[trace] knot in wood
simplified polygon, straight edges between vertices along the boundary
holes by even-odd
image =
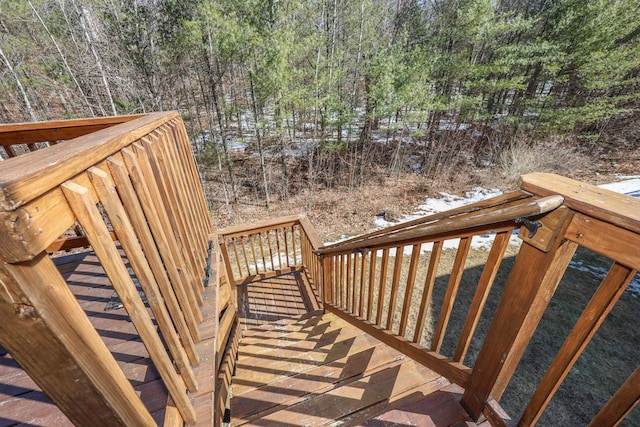
[[[19,238],[29,230],[32,220],[31,216],[27,210],[23,208],[20,208],[6,217],[5,220],[5,227],[10,230],[14,234],[14,238]]]
[[[19,319],[24,320],[34,320],[38,318],[37,313],[35,307],[22,303],[14,303],[14,312]]]

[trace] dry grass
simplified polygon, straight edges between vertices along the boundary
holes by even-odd
[[[499,155],[499,165],[506,185],[515,187],[520,176],[531,172],[551,172],[571,177],[581,176],[585,174],[589,175],[590,164],[592,159],[577,150],[575,145],[565,140],[557,138],[551,138],[545,141],[533,143],[518,140],[514,142]]]

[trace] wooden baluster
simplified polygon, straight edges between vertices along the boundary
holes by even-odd
[[[180,310],[180,305],[176,290],[172,286],[157,246],[152,234],[150,227],[159,222],[154,212],[150,218],[145,217],[143,205],[148,195],[140,195],[140,201],[136,195],[124,164],[113,158],[108,158],[108,164],[119,193],[124,202],[125,207],[136,231],[145,254],[149,260],[150,265],[171,316],[186,352],[192,365],[198,365],[199,359],[187,322],[186,313]],[[191,317],[195,328],[195,320]],[[186,301],[186,294],[182,298]]]
[[[359,302],[358,314],[360,318],[363,316],[365,289],[365,269],[367,254],[363,253],[361,257],[360,279]]]
[[[340,264],[339,278],[339,284],[340,308],[346,308],[347,302],[345,294],[345,282],[344,269],[346,260],[344,255],[340,255],[340,260],[339,264]]]
[[[291,267],[290,266],[289,247],[287,235],[287,230],[286,228],[282,228],[282,233],[284,237],[285,256],[286,262],[287,267]]]
[[[468,312],[467,317],[463,326],[453,359],[454,361],[463,363],[466,354],[472,339],[494,280],[499,269],[505,252],[508,246],[512,231],[505,231],[496,235],[486,262],[475,293]]]
[[[428,312],[431,302],[434,285],[437,274],[437,270],[442,252],[442,241],[435,241],[433,245],[431,252],[427,273],[423,289],[422,297],[415,328],[413,342],[419,344],[420,344],[426,321]]]
[[[163,181],[161,170],[155,173],[150,158],[152,153],[142,146],[136,143],[132,144],[135,150],[139,168],[146,184],[159,218],[162,223],[163,232],[169,240],[169,246],[173,258],[180,273],[183,278],[182,282],[188,297],[190,301],[196,301],[196,307],[202,306],[202,294],[197,291],[200,286],[197,279],[193,276],[191,268],[187,268],[187,261],[185,251],[179,239],[180,237],[176,230],[177,227],[175,215],[165,201],[167,189]],[[202,322],[202,315],[198,308],[194,314],[198,322]],[[125,163],[127,163],[127,158],[125,155]]]
[[[262,232],[261,232],[257,234],[258,238],[259,248],[260,248],[261,258],[263,263],[263,267],[265,271],[265,272],[270,270],[267,267],[267,265],[265,257],[264,244]]]
[[[368,297],[367,312],[366,319],[370,321],[372,320],[372,314],[374,298],[374,291],[376,271],[377,254],[377,250],[370,251],[369,279],[368,288]]]
[[[267,230],[266,232],[268,244],[270,258],[271,264],[271,271],[275,270],[275,264],[273,252],[273,243],[271,239],[271,230]]]
[[[352,296],[351,277],[353,266],[352,268],[353,261],[352,263],[353,254],[350,253],[345,255],[346,257],[345,285],[346,297],[345,310],[349,311],[351,306]]]
[[[11,145],[5,145],[7,146],[3,146],[8,157],[9,158],[17,157],[17,155],[14,149]]]
[[[115,186],[109,174],[93,166],[88,172],[99,199],[103,206],[113,228],[143,290],[167,345],[189,390],[193,392],[197,390],[197,383],[186,354],[167,309],[156,280],[138,239],[142,240],[143,236],[136,233],[122,202],[116,192]]]
[[[378,297],[378,301],[376,317],[376,326],[382,326],[381,322],[384,304],[386,287],[388,267],[389,255],[389,248],[384,248],[382,255],[380,277]]]
[[[404,246],[397,246],[396,249],[396,253],[394,263],[394,269],[391,286],[389,306],[387,316],[387,320],[386,324],[385,329],[391,331],[392,329],[396,306],[397,296],[402,266]]]
[[[276,249],[278,257],[278,269],[282,270],[283,266],[281,256],[281,249],[280,242],[279,229],[275,229],[274,231],[275,237]]]
[[[193,229],[191,231],[194,237],[198,240],[201,253],[201,263],[203,270],[206,268],[206,258],[208,251],[208,245],[210,228],[201,220],[202,214],[199,210],[198,198],[194,193],[196,186],[193,182],[189,168],[180,154],[177,147],[180,145],[179,136],[176,132],[176,121],[172,121],[164,126],[170,133],[168,138],[169,142],[165,148],[168,154],[173,158],[173,163],[178,166],[176,167],[180,179],[181,189],[190,208],[191,222]]]
[[[614,263],[606,276],[594,294],[554,359],[529,402],[519,421],[519,425],[532,425],[536,423],[553,396],[600,326],[604,321],[637,272],[627,267]],[[607,423],[596,423],[593,425],[603,425]]]
[[[327,256],[322,259],[322,266],[323,274],[322,272],[323,282],[323,308],[325,303],[335,304],[336,300],[333,296],[333,291],[335,284],[335,258],[332,256]]]
[[[258,266],[258,257],[257,259],[254,243],[254,234],[249,234],[248,237],[250,243],[251,253],[252,254],[254,267],[255,267],[256,275],[259,275],[260,273]]]
[[[421,244],[417,244],[412,246],[412,252],[405,292],[405,298],[404,298],[400,324],[399,329],[399,335],[404,336],[406,332],[408,317],[411,306],[413,291],[417,273],[418,262],[421,250]]]
[[[231,239],[231,243],[233,248],[235,259],[237,265],[239,278],[242,278],[246,276],[243,272],[241,265],[240,257],[237,248],[238,247],[237,238],[235,238],[235,237]]]
[[[296,240],[295,225],[292,225],[291,227],[291,231],[292,249],[294,264],[294,265],[298,265],[297,258],[296,250],[296,246],[295,242]]]
[[[204,285],[200,277],[200,270],[196,261],[196,252],[186,230],[185,217],[180,208],[182,204],[180,197],[168,170],[170,166],[162,154],[160,148],[161,143],[159,130],[148,135],[140,140],[147,151],[152,170],[162,191],[161,196],[164,203],[165,207],[170,214],[169,219],[172,225],[172,230],[175,234],[180,248],[180,253],[184,260],[184,267],[188,269],[191,279],[190,283],[197,298],[199,305],[202,305],[202,298],[201,293],[204,289]]]
[[[190,187],[192,187],[200,208],[202,225],[204,230],[210,231],[212,227],[204,192],[195,161],[183,121],[177,117],[170,123],[176,135],[177,147],[180,153],[180,157],[190,171],[191,183]]]
[[[196,220],[196,208],[193,196],[186,185],[186,181],[184,165],[180,162],[175,151],[175,137],[169,125],[165,123],[159,131],[162,136],[162,143],[158,148],[171,168],[169,173],[173,180],[173,184],[180,203],[181,201],[180,212],[184,217],[186,227],[185,234],[193,249],[196,265],[199,267],[196,272],[202,284],[201,291],[204,291],[204,281],[205,277],[208,248],[208,231],[199,226]]]
[[[158,190],[152,178],[147,175],[151,172],[145,169],[144,162],[140,162],[133,152],[124,148],[121,153],[129,174],[154,237],[175,293],[180,305],[194,343],[200,341],[200,336],[197,324],[202,318],[197,301],[188,284],[186,275],[181,273],[182,269],[172,234],[165,234],[166,227],[170,226],[165,212],[158,203]]]
[[[144,426],[156,425],[154,420],[78,302],[49,256],[44,252],[30,260],[15,264],[1,263],[0,272],[0,341],[12,356],[31,377],[37,380],[40,387],[75,425],[111,426],[116,425]]]
[[[246,276],[250,276],[251,275],[251,271],[249,263],[249,259],[247,253],[245,242],[246,236],[240,236],[239,239],[241,245],[243,260],[244,258],[246,269],[247,267],[247,272]]]
[[[178,376],[141,298],[129,274],[102,218],[87,189],[69,180],[61,186],[72,210],[82,225],[94,250],[120,298],[164,382],[186,423],[195,424],[195,411],[185,391],[185,387],[182,378]]]
[[[640,401],[640,368],[637,368],[628,378],[625,382],[609,401],[594,418],[590,423],[588,427],[609,426],[617,426],[634,408]]]
[[[461,238],[460,241],[444,299],[433,340],[431,344],[431,351],[440,352],[448,324],[453,308],[464,269],[464,267],[471,245],[471,237]]]

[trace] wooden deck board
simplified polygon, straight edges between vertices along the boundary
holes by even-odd
[[[397,421],[399,425],[474,425],[459,404],[461,391],[444,378],[332,314],[327,314],[263,325],[246,331],[240,342],[240,354],[232,384],[231,425],[289,426],[300,425],[322,425],[336,423],[350,425],[390,425]],[[423,405],[431,408],[433,416],[423,410]]]
[[[238,286],[239,300],[239,313],[242,329],[247,329],[307,313],[310,309],[304,299],[301,292],[301,286],[303,286],[304,272],[298,271],[284,275],[276,276],[247,284]]]

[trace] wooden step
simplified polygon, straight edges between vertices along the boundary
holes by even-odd
[[[239,350],[240,356],[232,384],[231,425],[289,426],[300,425],[399,425],[475,426],[458,402],[463,391],[443,377],[374,338],[356,327],[332,314],[328,313],[320,316],[284,320],[254,328],[241,340]]]

